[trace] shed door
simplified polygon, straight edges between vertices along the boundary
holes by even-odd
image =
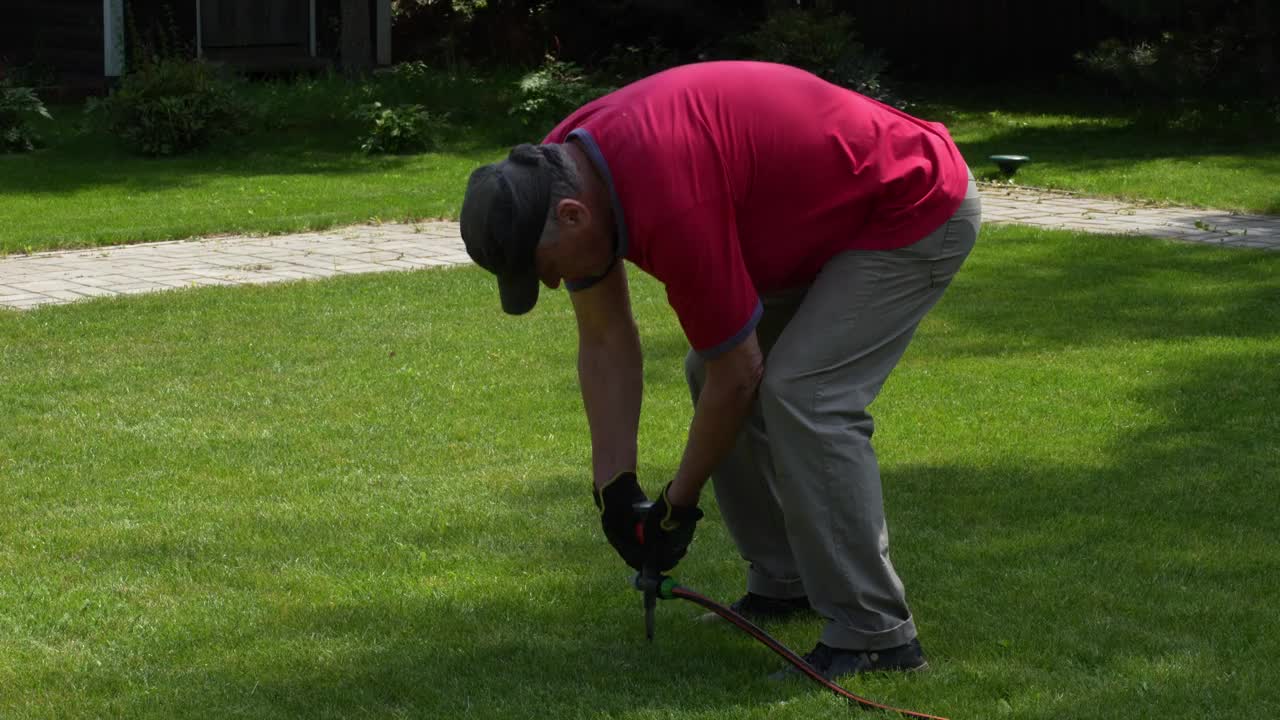
[[[309,0],[204,0],[201,4],[202,45],[207,48],[281,46],[307,46],[309,42]]]

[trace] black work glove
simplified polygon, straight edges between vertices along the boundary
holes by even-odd
[[[634,510],[634,504],[648,502],[648,498],[640,487],[634,472],[624,472],[617,475],[602,489],[593,489],[594,501],[599,512],[604,533],[609,542],[628,565],[638,571],[642,569],[645,553],[638,528],[645,518]]]
[[[668,498],[669,482],[644,518],[644,542],[646,553],[646,558],[658,572],[664,573],[674,568],[685,555],[692,540],[697,522],[703,517],[703,513],[696,505],[687,507],[671,504]]]

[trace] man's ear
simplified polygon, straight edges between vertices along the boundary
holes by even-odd
[[[564,198],[557,203],[556,212],[558,223],[576,230],[590,223],[590,213],[584,204],[574,198]]]

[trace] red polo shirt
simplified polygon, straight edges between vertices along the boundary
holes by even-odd
[[[693,348],[708,358],[732,348],[753,330],[762,311],[759,295],[807,285],[830,258],[841,251],[891,249],[911,245],[942,225],[957,208],[967,189],[967,165],[942,125],[926,122],[792,67],[758,62],[714,62],[683,66],[643,79],[581,107],[557,126],[543,143],[579,141],[611,189],[621,255],[660,280]]]

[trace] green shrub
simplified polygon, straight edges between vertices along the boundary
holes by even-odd
[[[51,116],[33,89],[24,87],[11,87],[0,85],[0,152],[28,152],[34,150],[40,143],[40,139],[27,123],[31,116],[37,115],[51,120]]]
[[[157,58],[149,62],[138,65],[123,77],[117,90],[103,103],[109,127],[131,149],[144,155],[165,156],[180,154],[206,146],[220,135],[236,132],[246,128],[246,110],[241,104],[232,81],[220,74],[216,68],[202,61],[177,58]]]
[[[521,78],[517,85],[518,93],[515,103],[510,112],[521,119],[523,125],[549,129],[575,109],[609,92],[614,88],[594,85],[580,66],[548,56],[543,66]]]
[[[805,9],[790,8],[773,12],[756,30],[742,38],[750,55],[756,59],[787,64],[806,69],[828,81],[892,105],[902,107],[907,104],[885,85],[882,78],[888,63],[879,52],[869,50],[856,40],[851,17],[841,14],[834,14],[822,9]]]
[[[1280,91],[1261,85],[1230,48],[1236,45],[1229,34],[1209,33],[1197,36],[1166,32],[1155,39],[1135,42],[1108,39],[1086,52],[1077,53],[1076,59],[1091,77],[1104,87],[1120,92],[1139,108],[1138,124],[1152,130],[1206,134],[1226,138],[1249,139],[1268,139],[1280,125]]]
[[[398,81],[410,84],[419,83],[424,81],[432,75],[432,70],[428,64],[420,60],[398,63],[392,67],[389,74]]]
[[[1077,53],[1076,59],[1087,72],[1125,92],[1184,99],[1195,98],[1229,99],[1259,97],[1280,98],[1275,86],[1267,87],[1252,58],[1244,57],[1238,48],[1245,42],[1237,32],[1224,26],[1212,32],[1195,33],[1181,32],[1162,32],[1157,38],[1135,42],[1108,39],[1089,51]]]
[[[365,125],[366,134],[362,137],[360,146],[363,151],[370,154],[408,153],[432,150],[440,144],[443,132],[447,126],[447,115],[433,115],[421,105],[412,104],[387,107],[379,101],[359,107],[354,115]]]

